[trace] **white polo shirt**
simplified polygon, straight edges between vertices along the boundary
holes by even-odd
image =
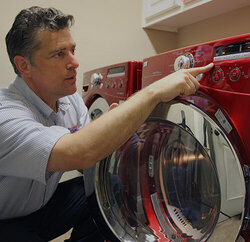
[[[18,77],[6,88],[0,88],[0,219],[4,219],[18,217],[27,215],[39,209],[47,203],[56,189],[63,172],[47,172],[46,168],[49,157],[53,147],[58,140],[64,135],[78,130],[86,125],[89,121],[88,111],[81,97],[76,93],[58,100],[58,112],[56,113],[35,94],[27,85],[22,78]]]

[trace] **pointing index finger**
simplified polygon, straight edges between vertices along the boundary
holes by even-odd
[[[215,64],[211,63],[207,65],[202,67],[197,67],[189,69],[188,70],[191,75],[195,77],[200,74],[203,73],[210,71],[213,67],[214,65]]]

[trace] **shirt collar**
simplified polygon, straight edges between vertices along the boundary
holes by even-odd
[[[36,95],[33,91],[26,83],[21,77],[17,76],[13,83],[11,83],[9,87],[11,90],[12,86],[18,90],[25,99],[26,99],[36,107],[39,111],[41,113],[47,117],[48,117],[54,112],[40,97]],[[65,97],[59,98],[57,102],[58,112],[61,110],[65,112],[66,112],[70,105],[70,103],[68,98],[67,96]]]

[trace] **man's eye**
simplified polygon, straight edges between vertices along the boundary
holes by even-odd
[[[72,49],[72,54],[74,55],[76,50],[77,49]]]
[[[63,52],[59,52],[54,55],[55,58],[62,57],[64,56],[64,53]]]

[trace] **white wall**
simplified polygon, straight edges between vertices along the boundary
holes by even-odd
[[[177,42],[177,47],[182,47],[195,44],[229,37],[243,34],[250,33],[250,0],[249,2],[249,6],[242,8],[220,15],[216,17],[207,19],[203,21],[181,28],[178,33]]]
[[[17,13],[24,8],[36,5],[44,7],[54,7],[58,8],[64,12],[72,14],[75,18],[75,24],[71,31],[77,44],[76,51],[76,55],[79,61],[80,65],[78,69],[78,79],[77,77],[78,92],[81,93],[82,79],[83,73],[89,70],[103,66],[130,60],[141,60],[146,57],[153,55],[158,52],[166,51],[175,47],[176,39],[176,34],[150,30],[145,31],[141,28],[142,8],[142,0],[70,0],[27,0],[23,1],[17,0],[1,0],[0,17],[1,22],[0,31],[0,62],[1,70],[0,87],[7,86],[11,80],[15,78],[14,72],[7,56],[5,44],[5,36],[10,28]]]

